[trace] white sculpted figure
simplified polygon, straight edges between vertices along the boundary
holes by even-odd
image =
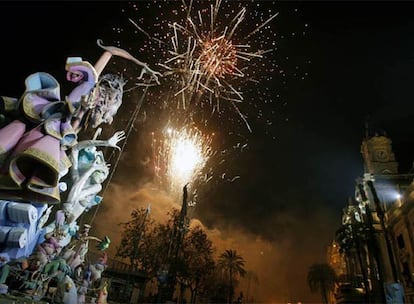
[[[82,141],[72,148],[71,157],[72,165],[71,172],[73,180],[73,184],[71,188],[66,201],[63,205],[63,209],[66,215],[66,222],[69,224],[76,220],[84,211],[99,203],[102,199],[98,194],[102,189],[102,185],[109,173],[109,165],[105,163],[102,151],[97,151],[95,146],[104,146],[111,147],[121,150],[116,144],[125,138],[125,131],[117,131],[109,140],[96,140],[102,129],[98,129],[95,134],[92,140],[88,140]]]

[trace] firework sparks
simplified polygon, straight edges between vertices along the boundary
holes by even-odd
[[[204,136],[201,131],[195,128],[188,128],[174,129],[171,127],[166,127],[163,133],[163,139],[157,141],[153,132],[152,144],[155,173],[162,183],[166,181],[171,191],[181,189],[186,183],[195,183],[198,177],[202,176],[202,171],[211,155],[213,154],[211,148],[212,136]]]
[[[239,28],[246,16],[246,7],[241,8],[232,18],[227,17],[219,21],[218,16],[222,0],[218,0],[207,9],[193,11],[193,1],[191,0],[188,4],[183,0],[183,6],[186,16],[181,22],[173,22],[168,25],[172,33],[166,36],[170,40],[163,41],[155,37],[151,37],[155,42],[162,43],[168,50],[169,57],[158,65],[166,69],[164,76],[170,76],[177,85],[174,96],[179,98],[181,106],[184,110],[192,103],[197,103],[208,101],[213,105],[213,111],[220,111],[220,100],[226,100],[243,120],[250,131],[250,127],[246,117],[239,108],[238,104],[244,101],[240,80],[256,82],[247,72],[253,59],[261,58],[271,50],[253,50],[247,39],[259,32],[279,14],[274,14],[258,25],[248,34],[239,34]],[[148,37],[150,37],[149,33],[145,31],[133,20],[129,19],[134,26]]]
[[[257,132],[264,131],[266,135],[272,134],[278,125],[273,123],[283,118],[287,101],[283,94],[275,90],[288,88],[289,81],[302,75],[306,71],[299,66],[294,67],[295,74],[290,73],[293,62],[289,56],[282,56],[288,41],[301,38],[302,27],[294,32],[288,28],[288,33],[279,25],[277,32],[275,25],[276,17],[292,13],[270,1],[195,0],[183,1],[140,1],[128,2],[124,10],[129,28],[118,32],[120,41],[125,41],[131,51],[139,53],[145,61],[158,66],[163,75],[157,90],[149,91],[141,121],[144,127],[154,131],[151,150],[153,155],[145,155],[151,164],[150,168],[155,171],[156,182],[165,189],[175,188],[178,192],[189,179],[197,179],[196,185],[192,182],[191,188],[199,191],[200,197],[214,187],[225,182],[236,184],[243,178],[239,167],[233,165],[242,153],[250,153],[252,134],[246,134],[251,129]],[[167,130],[160,131],[167,121],[169,126],[198,126],[204,130],[217,133],[214,139],[215,151],[201,171],[192,178],[184,178],[180,181],[171,173],[173,168],[168,151],[171,147]],[[273,56],[277,48],[279,56]],[[283,39],[289,39],[282,45]]]

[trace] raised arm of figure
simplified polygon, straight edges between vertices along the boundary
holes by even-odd
[[[71,153],[70,157],[72,164],[71,172],[74,179],[79,179],[78,164],[79,151],[80,151],[89,147],[93,147],[102,146],[111,147],[119,150],[121,149],[117,144],[126,138],[125,131],[119,131],[115,132],[113,136],[107,140],[100,140],[96,139],[100,132],[100,128],[96,131],[92,140],[87,140],[81,141],[71,149]]]
[[[105,67],[112,56],[114,55],[130,60],[138,65],[142,67],[140,78],[142,78],[145,73],[149,74],[153,78],[157,84],[160,84],[158,77],[163,75],[158,72],[153,70],[145,63],[140,61],[126,51],[122,49],[112,46],[104,46],[102,43],[104,42],[99,38],[97,41],[98,46],[99,46],[106,51],[96,63],[94,67],[98,75],[99,75]]]
[[[79,143],[72,148],[72,151],[76,153],[77,152],[73,150],[75,150],[79,151],[88,147],[95,146],[105,146],[115,148],[119,150],[120,150],[120,147],[116,144],[126,138],[125,133],[125,131],[121,130],[123,131],[119,131],[115,132],[113,136],[107,140],[100,140],[96,139],[80,141]]]

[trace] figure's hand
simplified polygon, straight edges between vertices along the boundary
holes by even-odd
[[[108,140],[108,146],[115,148],[119,150],[121,150],[121,149],[118,145],[117,147],[117,143],[126,138],[125,131],[118,131],[109,139]]]
[[[143,68],[140,77],[137,79],[142,79],[142,78],[144,74],[148,74],[154,79],[157,84],[160,84],[158,77],[158,76],[162,77],[162,74],[149,68],[146,63],[140,61],[133,56],[131,54],[124,50],[113,46],[104,46],[102,40],[98,38],[97,43],[102,49],[103,49],[113,55],[119,56],[132,61]],[[95,67],[97,71],[99,69],[96,64]]]
[[[90,93],[85,95],[81,95],[80,100],[80,104],[82,108],[87,109],[93,109],[95,106],[96,98],[96,94],[95,89],[92,89]]]
[[[145,65],[142,69],[139,77],[138,78],[139,80],[143,79],[143,78],[145,74],[149,74],[152,80],[153,78],[157,84],[160,85],[160,82],[158,76],[162,77],[162,74],[160,72],[154,71],[147,66]]]

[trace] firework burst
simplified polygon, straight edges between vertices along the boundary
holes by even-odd
[[[183,186],[189,183],[197,183],[199,177],[203,175],[203,171],[208,160],[213,154],[211,145],[214,134],[210,136],[203,135],[201,131],[196,128],[185,128],[177,129],[167,126],[162,133],[161,139],[157,139],[156,133],[152,133],[152,145],[154,166],[155,174],[161,183],[166,183],[168,188],[172,192],[180,191]]]
[[[119,41],[125,41],[125,48],[153,66],[158,65],[157,70],[163,73],[157,90],[149,90],[140,115],[140,122],[147,135],[154,131],[152,139],[147,141],[151,146],[152,156],[145,155],[155,173],[156,180],[165,188],[179,190],[190,179],[192,189],[198,188],[200,198],[214,187],[224,183],[239,183],[243,176],[240,171],[240,166],[234,166],[241,155],[251,153],[257,142],[253,133],[247,132],[251,129],[277,138],[274,134],[284,118],[287,102],[281,89],[286,90],[288,82],[297,76],[289,73],[293,70],[300,76],[304,70],[298,66],[293,67],[291,57],[284,53],[287,42],[301,37],[302,25],[293,32],[284,32],[282,25],[276,30],[274,22],[277,16],[291,14],[274,1],[214,1],[201,0],[171,1],[154,0],[150,1],[135,1],[127,3],[123,11],[126,17],[124,27],[115,28]],[[205,134],[215,132],[214,143],[215,150],[199,173],[190,178],[177,179],[172,173],[172,162],[168,152],[171,148],[165,122],[172,126],[198,126]]]
[[[221,4],[222,0],[217,0],[206,9],[193,10],[193,0],[188,3],[183,0],[183,6],[186,16],[181,23],[173,22],[168,24],[172,34],[169,35],[170,39],[166,41],[153,37],[139,26],[133,20],[129,19],[137,29],[160,44],[167,48],[168,58],[163,62],[158,64],[165,69],[164,76],[173,79],[175,84],[174,96],[179,98],[182,109],[188,108],[190,104],[202,103],[208,101],[213,107],[213,111],[220,111],[220,100],[228,101],[245,123],[249,130],[251,130],[245,115],[239,109],[238,104],[244,101],[241,82],[246,81],[255,81],[247,72],[252,61],[273,50],[254,50],[248,42],[249,38],[255,34],[278,15],[276,13],[257,26],[249,33],[236,35],[245,18],[246,8],[242,8],[231,18],[218,19]]]

